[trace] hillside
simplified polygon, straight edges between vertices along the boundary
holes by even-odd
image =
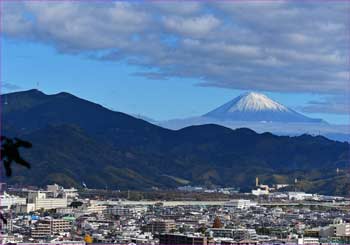
[[[239,186],[244,189],[250,188],[254,183],[255,176],[259,175],[266,183],[287,182],[292,183],[295,177],[305,182],[303,188],[323,193],[348,195],[350,191],[348,182],[349,158],[349,144],[329,140],[321,136],[315,137],[304,135],[298,137],[276,136],[269,133],[258,134],[249,129],[239,129],[233,130],[217,125],[194,126],[175,131],[162,128],[123,113],[111,111],[101,106],[66,93],[61,93],[54,95],[46,95],[36,90],[6,94],[8,103],[3,106],[3,134],[8,135],[15,135],[32,142],[34,146],[32,150],[23,152],[33,166],[32,170],[15,168],[15,176],[9,181],[13,183],[43,185],[54,182],[67,186],[73,185],[80,186],[84,181],[89,187],[131,189],[147,189],[152,187],[171,188],[188,183],[192,185],[206,185]],[[333,178],[338,185],[326,185]],[[335,176],[335,169],[340,167],[341,173]]]

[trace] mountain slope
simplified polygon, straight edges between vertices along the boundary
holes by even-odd
[[[238,121],[255,121],[278,122],[322,122],[322,119],[315,119],[309,118],[286,107],[272,100],[266,96],[258,93],[250,92],[239,96],[214,110],[202,116],[221,120]]]
[[[90,187],[132,189],[145,189],[155,186],[163,188],[172,188],[183,184],[183,179],[194,185],[206,185],[239,186],[246,189],[252,187],[256,175],[266,176],[266,181],[272,181],[270,177],[276,174],[283,176],[286,181],[292,182],[295,177],[311,182],[314,175],[319,179],[327,173],[334,172],[336,168],[348,170],[349,144],[331,141],[323,137],[314,137],[307,135],[296,137],[280,137],[268,133],[258,134],[248,129],[240,129],[234,130],[216,125],[193,126],[176,131],[164,129],[122,113],[110,111],[98,105],[65,93],[54,95],[46,95],[38,91],[31,90],[7,95],[7,104],[3,111],[3,133],[15,135],[31,141],[34,145],[33,149],[22,153],[33,165],[31,172],[21,168],[14,169],[15,175],[10,182],[43,185],[54,181],[65,186],[74,185],[78,186],[84,181]]]
[[[143,120],[138,119],[123,113],[111,111],[97,104],[79,98],[67,93],[60,93],[52,95],[47,95],[37,90],[28,90],[30,91],[18,92],[5,95],[7,104],[3,104],[3,118],[4,128],[15,133],[29,132],[37,130],[50,125],[60,125],[64,124],[77,125],[91,135],[118,144],[118,146],[127,146],[140,144],[155,143],[156,138],[153,136],[169,133],[170,131],[154,125]]]

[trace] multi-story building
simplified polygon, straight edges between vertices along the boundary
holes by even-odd
[[[26,204],[26,198],[18,197],[19,196],[10,195],[5,192],[2,192],[4,193],[0,195],[0,208],[3,209],[8,209],[12,207],[10,206]]]
[[[143,213],[147,211],[147,209],[148,208],[144,207],[132,206],[134,207],[128,206],[115,205],[111,205],[107,207],[106,212],[109,214],[117,215],[122,216],[129,216]]]
[[[37,223],[36,227],[32,230],[31,234],[33,238],[41,239],[44,238],[48,237],[56,233],[58,233],[68,231],[71,229],[71,223],[69,220],[59,219],[48,219],[46,220],[42,220]]]
[[[222,240],[221,243],[221,245],[257,245],[258,243],[258,241],[246,240],[241,241],[227,240]]]
[[[220,238],[231,238],[235,240],[235,241],[248,240],[253,240],[257,239],[257,235],[255,230],[253,229],[234,229],[216,228],[211,228],[207,229],[206,233],[209,237]]]
[[[236,200],[231,200],[223,205],[225,206],[223,207],[230,208],[247,209],[253,206],[257,206],[257,203],[254,202],[250,200],[240,199],[234,199]]]
[[[258,188],[251,191],[252,195],[259,196],[264,195],[268,195],[270,192],[268,188],[259,188],[261,187]]]
[[[15,205],[15,206],[14,210],[16,214],[20,214],[19,213],[23,214],[35,211],[35,204],[33,203],[29,203],[25,204],[19,204]]]
[[[35,228],[31,232],[31,237],[35,239],[43,239],[48,237],[51,236],[52,232],[50,223],[46,221],[41,221],[43,222],[38,222]]]
[[[75,216],[78,217],[82,215],[89,215],[94,213],[99,214],[106,212],[107,206],[99,204],[98,202],[92,200],[88,200],[90,201],[84,203],[75,210]]]
[[[313,194],[311,194],[303,192],[288,192],[288,196],[289,200],[302,201],[300,200],[311,199],[313,196]]]
[[[170,245],[178,244],[189,245],[207,245],[208,243],[207,237],[201,236],[190,235],[176,234],[160,234],[159,237],[159,244],[165,245],[169,244]]]
[[[34,203],[35,207],[35,210],[43,209],[45,210],[49,209],[62,208],[67,207],[67,198],[47,198],[47,192],[43,191],[34,191],[28,193],[28,203]]]
[[[350,223],[339,223],[341,224],[337,224],[333,225],[335,226],[335,236],[337,237],[350,236]]]
[[[67,231],[71,229],[71,221],[66,219],[51,219],[50,222],[52,231],[55,233],[57,233]]]
[[[167,219],[169,220],[154,220],[150,222],[150,223],[143,227],[143,229],[145,232],[158,233],[165,233],[170,232],[176,228],[176,225],[174,220],[173,220]]]
[[[342,220],[340,219],[336,219],[333,224],[330,225],[325,227],[321,227],[319,233],[321,238],[322,237],[326,237],[324,238],[331,237],[341,237],[350,236],[350,223],[346,223]]]
[[[58,184],[55,184],[51,185],[47,185],[47,191],[52,197],[56,197],[60,196],[65,197],[68,199],[73,199],[77,197],[78,195],[78,190],[75,188],[70,188],[66,189],[61,186],[57,185]]]
[[[318,238],[310,237],[305,237],[301,238],[298,238],[297,240],[297,244],[300,245],[319,245],[320,243],[320,242]]]

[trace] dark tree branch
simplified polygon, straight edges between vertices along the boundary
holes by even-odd
[[[27,148],[31,148],[32,144],[30,142],[26,141],[16,138],[12,139],[5,136],[1,136],[1,154],[0,156],[2,161],[4,165],[6,176],[10,177],[12,175],[12,171],[11,166],[12,162],[16,162],[16,163],[25,167],[30,168],[30,164],[20,156],[19,149],[20,147]]]

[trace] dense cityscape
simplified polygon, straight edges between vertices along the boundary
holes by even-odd
[[[48,185],[45,190],[34,187],[21,188],[2,185],[1,204],[3,212],[2,231],[1,240],[2,244],[26,244],[30,243],[61,244],[86,244],[90,243],[113,244],[270,244],[343,244],[350,243],[350,199],[342,197],[317,195],[296,191],[283,191],[285,184],[272,187],[259,184],[257,179],[257,188],[250,193],[240,193],[234,188],[207,189],[202,187],[183,186],[171,191],[176,197],[176,193],[190,195],[198,198],[184,198],[176,200],[147,200],[133,197],[133,192],[127,190],[125,198],[120,198],[121,191],[113,191],[86,189],[64,188],[56,184]],[[208,199],[211,195],[219,195],[220,198]]]
[[[175,0],[0,0],[0,245],[312,245],[350,245],[350,58],[350,0],[315,1],[311,0],[231,0],[227,1]]]

